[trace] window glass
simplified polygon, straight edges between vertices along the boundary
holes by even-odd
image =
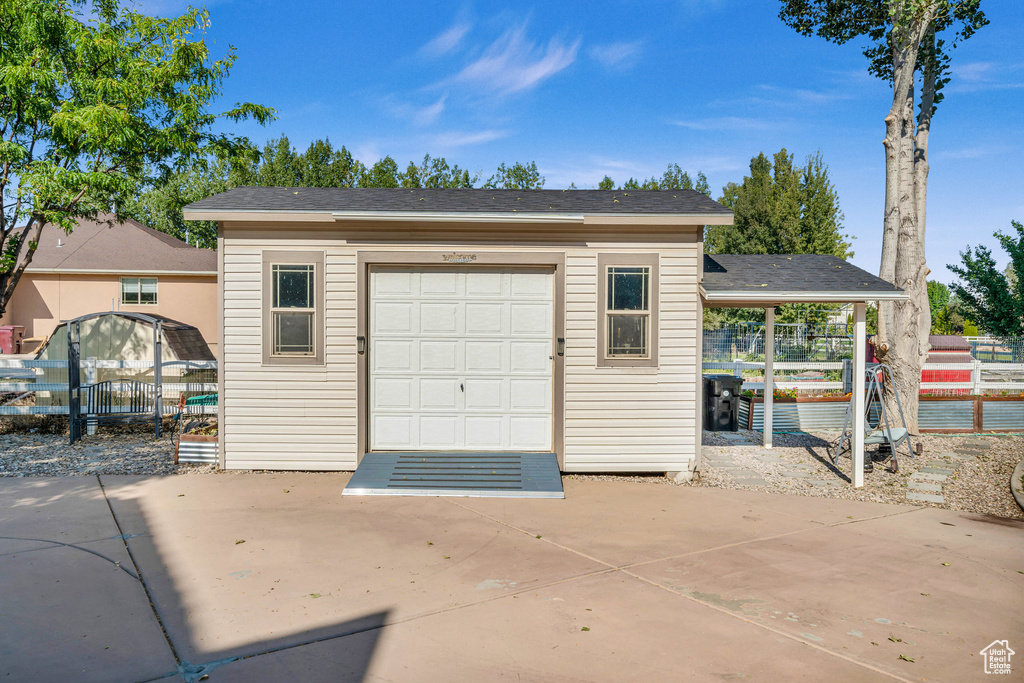
[[[127,277],[121,279],[121,300],[122,304],[157,304],[157,278],[149,278]]]
[[[157,278],[140,278],[140,294],[139,303],[144,304],[157,304]]]
[[[647,356],[647,315],[608,315],[608,355],[613,356]]]
[[[314,265],[273,265],[273,308],[313,308],[315,304],[314,299]]]
[[[274,355],[313,355],[315,351],[314,341],[314,312],[275,311],[274,316]]]
[[[632,267],[610,266],[608,270],[608,310],[648,310],[649,267]]]

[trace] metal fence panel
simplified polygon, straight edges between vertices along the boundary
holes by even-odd
[[[1024,401],[984,401],[982,411],[982,426],[984,430],[1024,430]]]

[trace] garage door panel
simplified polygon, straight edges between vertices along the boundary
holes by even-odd
[[[419,372],[427,373],[438,372],[452,373],[459,370],[459,350],[460,343],[456,341],[420,341],[419,346]]]
[[[517,336],[524,335],[550,337],[552,328],[551,307],[545,303],[512,303],[511,308],[512,313],[511,336]]]
[[[413,341],[391,341],[386,340],[375,342],[372,355],[373,363],[372,368],[375,373],[396,371],[409,373],[417,370],[414,353],[415,345]]]
[[[425,410],[443,410],[452,412],[458,409],[458,382],[453,379],[420,379],[418,383],[419,387],[419,401],[418,406],[410,406],[410,410],[421,408]]]
[[[504,293],[505,283],[505,278],[501,272],[493,271],[470,271],[465,273],[465,294],[467,298],[480,297],[502,297]]]
[[[469,303],[465,305],[466,315],[466,334],[471,336],[498,335],[504,334],[507,327],[505,323],[507,304],[499,303]]]
[[[492,373],[507,372],[507,365],[505,361],[506,351],[508,343],[497,341],[490,342],[468,341],[465,344],[465,369],[467,373]]]
[[[475,268],[385,267],[371,270],[370,335],[370,447],[379,450],[550,450],[552,440],[554,292],[552,271],[526,268]]]
[[[406,298],[413,294],[413,273],[406,271],[381,271],[374,274],[371,292],[374,299],[385,298],[399,296]]]
[[[424,271],[419,274],[419,282],[420,286],[419,291],[421,295],[445,295],[454,296],[458,294],[458,273],[453,271],[439,270],[432,271]]]
[[[466,416],[465,421],[465,444],[468,449],[477,450],[497,450],[501,448],[503,443],[507,441],[506,435],[507,431],[507,419],[499,416]]]
[[[373,407],[378,410],[387,409],[400,409],[406,411],[411,410],[419,401],[414,401],[415,389],[413,380],[409,378],[378,378],[376,385],[377,390],[374,394],[374,400]]]
[[[537,271],[531,272],[515,272],[510,274],[511,288],[511,297],[516,298],[525,298],[529,297],[541,299],[551,299],[553,286],[552,278],[550,273]]]
[[[500,411],[506,409],[508,402],[504,400],[507,383],[502,379],[466,379],[464,383],[465,387],[465,411]]]
[[[441,415],[437,416],[419,416],[419,442],[421,447],[428,450],[453,449],[459,446],[457,437],[459,417],[455,415]]]
[[[381,302],[375,302],[373,309],[373,327],[371,331],[375,336],[386,335],[411,335],[418,327],[414,318],[414,305],[410,302]]]
[[[399,450],[412,449],[417,440],[414,418],[410,414],[400,415],[392,415],[383,414],[372,416],[372,426],[375,442],[375,447],[380,448]]]
[[[511,341],[510,346],[510,374],[531,373],[548,373],[551,365],[551,345],[549,341],[536,342]]]
[[[461,332],[459,323],[460,303],[456,302],[446,302],[433,304],[419,303],[420,312],[419,317],[420,321],[419,330],[421,336],[440,335],[455,335]]]
[[[551,402],[550,383],[543,379],[532,380],[520,379],[512,379],[510,383],[510,410],[528,412],[549,411]]]
[[[538,450],[550,448],[550,434],[551,424],[549,419],[511,416],[509,420],[510,426],[510,442],[511,450]]]

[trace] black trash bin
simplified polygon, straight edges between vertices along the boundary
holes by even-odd
[[[739,395],[743,382],[742,378],[731,375],[705,375],[703,379],[704,385],[705,413],[704,428],[710,431],[738,431],[739,403]]]

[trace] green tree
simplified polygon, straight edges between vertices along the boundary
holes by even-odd
[[[419,168],[419,173],[422,180],[422,186],[426,188],[446,188],[455,189],[472,188],[479,179],[479,175],[470,176],[469,171],[459,168],[458,164],[450,166],[444,157],[434,158],[427,154]]]
[[[261,186],[292,187],[302,186],[298,161],[299,156],[286,136],[282,135],[280,138],[270,140],[265,144],[257,174],[257,184]],[[200,160],[199,165],[203,165]]]
[[[273,109],[250,103],[240,104],[218,115],[208,109],[219,95],[236,56],[232,47],[223,59],[213,61],[201,35],[208,23],[208,13],[193,9],[172,19],[146,16],[110,0],[97,0],[93,3],[29,0],[4,0],[0,5],[0,303],[2,315],[47,225],[71,232],[77,220],[108,212],[116,220],[126,218],[122,208],[138,189],[149,167],[168,174],[173,166],[212,154],[222,159],[253,151],[247,139],[212,132],[219,117],[235,122],[248,118],[264,123],[274,118]]]
[[[305,187],[355,187],[366,170],[362,163],[354,159],[351,153],[343,145],[340,150],[335,150],[328,139],[318,140],[310,144],[306,151],[294,158],[292,162],[296,178],[295,185]]]
[[[597,189],[602,190],[615,190],[615,184],[613,180],[606,174],[598,184]]]
[[[219,158],[199,159],[188,168],[176,170],[153,180],[139,193],[126,199],[121,208],[125,215],[159,231],[164,232],[202,248],[217,249],[217,223],[212,221],[184,222],[182,215],[183,206],[238,186],[257,184],[257,162],[251,158],[217,159]]]
[[[1011,278],[997,268],[990,249],[981,245],[973,249],[969,246],[960,255],[962,264],[946,266],[961,279],[949,287],[962,304],[969,317],[975,321],[980,328],[999,336],[1024,336],[1024,285],[1019,278]],[[1011,235],[996,231],[995,236],[1009,257],[1013,272],[1020,272],[1024,265],[1024,225],[1017,221],[1012,221],[1012,226],[1017,235]]]
[[[803,167],[795,166],[793,155],[783,149],[770,160],[763,152],[750,161],[750,174],[740,183],[729,183],[723,189],[723,195],[718,201],[734,210],[734,224],[730,226],[707,226],[704,249],[709,253],[754,254],[796,254],[807,253],[830,254],[846,259],[853,255],[842,224],[843,217],[837,193],[829,178],[828,169],[818,154],[811,156]]]
[[[483,187],[490,189],[543,189],[546,179],[540,174],[535,161],[528,164],[517,162],[511,166],[507,166],[503,161],[494,175],[490,177]]]
[[[358,178],[358,186],[366,188],[396,188],[400,186],[398,166],[394,159],[389,156],[386,156],[377,162]]]
[[[936,281],[928,281],[927,285],[927,289],[929,301],[930,312],[933,319],[945,308],[949,305],[950,291],[946,284]],[[934,332],[934,325],[933,323],[933,334]]]
[[[885,120],[886,134],[884,141],[886,182],[880,277],[905,289],[909,298],[904,302],[881,302],[875,354],[891,367],[910,432],[918,431],[918,391],[921,367],[929,349],[930,311],[927,298],[925,248],[927,180],[929,172],[929,139],[933,117],[950,77],[950,57],[944,35],[952,31],[952,45],[967,39],[988,22],[980,8],[980,0],[781,0],[780,19],[803,36],[814,35],[839,45],[866,37],[869,41],[862,53],[868,58],[868,72],[892,85],[892,103]],[[888,408],[895,410],[895,398],[887,395]],[[919,100],[915,91],[920,80]]]
[[[804,166],[797,166],[792,155],[783,148],[770,159],[762,152],[750,161],[750,173],[742,182],[726,184],[719,202],[734,210],[734,224],[730,226],[705,226],[705,249],[706,253],[757,254],[830,254],[846,259],[852,255],[842,223],[843,218],[837,193],[829,178],[828,170],[819,153],[809,157]],[[777,319],[781,322],[822,322],[836,306],[819,304],[779,306]],[[707,312],[704,320],[709,325],[758,319],[762,315],[753,309],[721,309]],[[706,179],[699,176],[705,186]]]

